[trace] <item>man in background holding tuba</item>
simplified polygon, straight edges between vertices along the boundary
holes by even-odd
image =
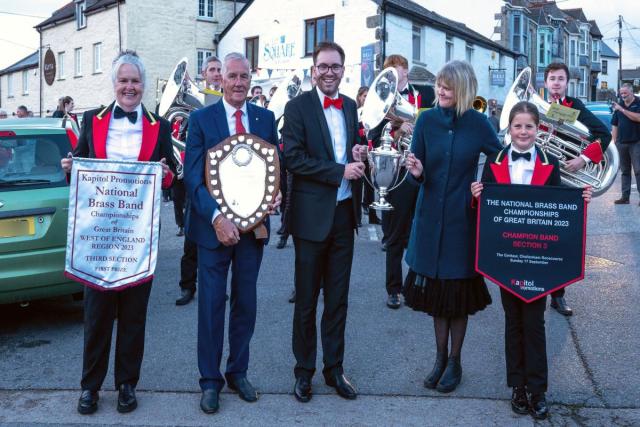
[[[405,181],[388,194],[388,199],[395,209],[383,212],[382,219],[383,240],[386,248],[386,274],[387,306],[392,309],[397,309],[402,305],[400,296],[403,279],[402,274],[402,257],[408,242],[417,194],[417,188],[407,181]],[[410,84],[408,80],[409,70],[407,59],[399,54],[388,55],[382,68],[394,67],[398,74],[397,90],[402,98],[415,108],[416,115],[413,119],[403,119],[399,117],[391,117],[384,120],[375,128],[370,131],[368,137],[373,140],[373,147],[379,146],[382,129],[391,121],[396,141],[404,137],[410,138],[413,132],[414,124],[419,109],[432,107],[435,99],[435,94],[433,88],[429,86],[419,86]],[[374,90],[367,96],[376,96]]]
[[[590,162],[598,163],[602,161],[605,152],[611,140],[611,134],[605,125],[587,109],[581,100],[566,95],[569,77],[569,70],[565,63],[555,62],[548,65],[544,73],[545,87],[548,91],[548,102],[553,103],[558,103],[564,106],[578,110],[579,114],[577,120],[587,127],[592,137],[592,143],[587,146],[579,156],[566,162],[565,169],[570,172],[575,172],[581,169]],[[565,288],[552,293],[551,307],[564,316],[570,316],[574,313],[564,300]]]

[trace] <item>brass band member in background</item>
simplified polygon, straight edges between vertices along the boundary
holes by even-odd
[[[611,140],[611,135],[605,124],[586,108],[581,100],[566,95],[570,75],[568,67],[564,63],[556,62],[548,65],[544,73],[545,87],[548,91],[548,100],[551,104],[555,102],[567,107],[575,109],[580,112],[577,120],[586,126],[593,138],[593,142],[587,146],[580,156],[568,161],[565,168],[571,172],[575,172],[591,162],[599,163],[603,158],[603,154],[606,150]],[[564,316],[571,316],[573,312],[564,299],[565,291],[564,288],[552,293],[551,307]]]

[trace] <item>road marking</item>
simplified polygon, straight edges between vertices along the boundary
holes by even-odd
[[[376,227],[372,225],[371,224],[368,228],[369,236],[369,240],[374,241],[378,241],[378,236],[377,234]]]

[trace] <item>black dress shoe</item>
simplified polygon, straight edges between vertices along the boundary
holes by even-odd
[[[548,407],[546,402],[545,393],[532,393],[530,397],[530,401],[529,412],[531,416],[535,419],[540,420],[546,419],[548,415]]]
[[[445,370],[447,363],[447,353],[438,353],[432,370],[429,374],[424,381],[424,387],[430,389],[435,389],[437,385]]]
[[[511,407],[513,412],[517,414],[523,415],[527,415],[529,411],[529,402],[527,396],[526,391],[524,386],[517,386],[513,388],[511,400]]]
[[[177,232],[176,235],[177,236],[182,237],[180,236],[184,236],[184,227],[180,226],[182,227],[179,227]]]
[[[284,236],[281,236],[276,246],[276,249],[282,249],[286,246],[288,238],[283,235]]]
[[[182,289],[181,292],[181,297],[176,300],[175,304],[178,306],[182,306],[187,304],[193,299],[195,291],[188,289]]]
[[[258,400],[258,396],[257,392],[250,382],[245,378],[227,379],[227,384],[230,389],[238,393],[239,397],[243,400],[247,402],[255,402]]]
[[[207,414],[212,414],[218,411],[219,407],[219,392],[214,389],[207,389],[202,391],[202,394],[200,403],[200,407],[203,412]]]
[[[296,297],[296,292],[294,288],[291,293],[288,300],[289,303],[295,303]]]
[[[551,303],[550,306],[556,310],[559,313],[565,316],[571,316],[573,313],[572,309],[567,305],[565,300],[564,297],[552,297]]]
[[[127,413],[132,411],[137,408],[137,400],[135,394],[135,389],[133,385],[127,384],[121,384],[119,388],[117,408],[117,411],[121,413]]]
[[[629,204],[629,198],[625,198],[623,197],[614,201],[614,204]]]
[[[401,303],[400,296],[399,294],[389,294],[388,297],[386,305],[390,308],[393,309],[397,309],[401,307]]]
[[[448,393],[454,391],[457,387],[461,381],[462,369],[460,362],[460,357],[449,357],[447,363],[446,369],[442,376],[442,377],[436,388],[436,390],[442,393]]]
[[[340,396],[346,399],[352,400],[357,398],[357,392],[353,386],[343,374],[338,374],[333,376],[324,378],[327,385],[334,388]]]
[[[88,390],[82,390],[82,392],[78,402],[77,411],[81,414],[86,415],[91,414],[97,411],[98,405],[99,395],[97,391],[95,392]]]
[[[294,395],[296,399],[300,402],[305,403],[310,401],[312,397],[312,392],[311,383],[310,379],[304,377],[300,377],[296,379],[294,387]]]

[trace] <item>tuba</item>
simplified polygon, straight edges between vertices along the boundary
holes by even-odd
[[[571,123],[558,122],[547,117],[550,105],[538,95],[531,83],[532,72],[528,66],[516,78],[506,97],[500,119],[500,127],[503,132],[508,126],[510,112],[514,105],[521,101],[529,101],[536,106],[540,115],[540,124],[536,139],[537,146],[547,154],[558,159],[561,167],[561,179],[564,185],[581,188],[588,185],[592,187],[594,197],[605,193],[614,182],[619,166],[619,156],[615,144],[610,144],[603,154],[603,161],[596,164],[592,162],[576,172],[568,172],[564,167],[567,161],[578,157],[590,142],[590,131],[585,125],[578,121]],[[505,137],[505,142],[510,142],[508,132]]]
[[[380,72],[369,87],[369,91],[362,108],[361,119],[366,133],[368,134],[370,130],[376,127],[386,119],[393,121],[397,119],[414,122],[417,117],[418,109],[402,97],[398,89],[398,78],[397,71],[392,67],[388,67]],[[399,145],[403,150],[409,148],[411,143],[410,137],[405,136],[400,139]],[[391,132],[388,124],[383,131],[383,137]]]
[[[191,112],[197,109],[202,108],[205,104],[205,96],[201,93],[196,85],[189,76],[187,71],[188,61],[186,57],[180,60],[173,70],[164,89],[160,102],[157,114],[166,119],[172,124],[178,116],[182,116],[185,124]],[[178,177],[182,179],[183,173],[183,166],[181,154],[186,148],[185,142],[173,137],[172,139],[174,161],[177,166]]]
[[[278,138],[281,139],[281,134],[284,123],[284,110],[287,103],[292,99],[302,93],[302,86],[304,78],[304,75],[302,71],[294,71],[287,76],[282,83],[276,89],[268,103],[267,109],[273,112],[277,123]]]

